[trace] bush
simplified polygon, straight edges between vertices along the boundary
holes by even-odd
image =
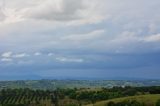
[[[105,106],[115,106],[115,103],[111,101],[112,102],[110,102]]]
[[[156,106],[160,106],[160,101],[159,99],[156,103]]]
[[[124,101],[116,103],[112,102],[112,101],[107,104],[106,106],[144,106],[144,104],[139,102],[135,100],[130,100],[132,101],[129,100],[125,100],[127,101]]]

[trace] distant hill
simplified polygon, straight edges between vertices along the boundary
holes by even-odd
[[[40,89],[48,89],[65,88],[95,88],[99,88],[103,87],[107,88],[111,88],[115,86],[122,86],[120,87],[129,86],[139,87],[144,86],[160,86],[160,80],[19,80],[17,81],[0,81],[0,89],[5,88],[23,88]]]
[[[104,106],[108,106],[106,104],[112,101],[113,102],[115,103],[120,102],[127,100],[135,100],[139,102],[142,102],[146,104],[151,104],[147,106],[154,106],[154,103],[155,105],[158,99],[159,101],[160,97],[160,94],[156,94],[152,95],[154,94],[148,94],[150,95],[145,95],[135,96],[125,97],[113,99],[104,101],[101,101],[94,104],[94,106]],[[85,106],[93,106],[92,104],[88,105]]]
[[[9,81],[24,80],[40,80],[45,79],[52,80],[56,79],[57,80],[128,80],[132,81],[141,80],[160,80],[160,78],[147,78],[139,77],[141,78],[137,77],[92,77],[94,76],[86,77],[80,77],[68,76],[70,77],[62,76],[46,77],[42,76],[29,74],[30,75],[0,75],[0,81],[7,81],[11,80]]]

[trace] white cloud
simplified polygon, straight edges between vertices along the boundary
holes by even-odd
[[[23,4],[22,1],[18,0],[16,0],[13,2],[6,0],[7,4],[7,5],[4,12],[5,13],[7,17],[5,19],[3,23],[5,24],[16,23],[23,21],[32,20],[32,19],[41,22],[45,23],[45,21],[51,21],[56,23],[57,25],[62,23],[64,25],[80,25],[84,24],[95,23],[100,22],[105,19],[105,15],[103,13],[102,15],[103,9],[100,8],[96,6],[98,5],[101,5],[103,3],[98,3],[94,0],[93,0],[91,4],[90,0],[66,0],[44,0],[46,1],[41,0],[37,1],[33,0],[30,2],[23,1],[25,2]],[[2,14],[2,13],[1,11],[0,14]],[[100,1],[103,2],[103,0]],[[2,17],[3,19],[2,15],[0,15]]]
[[[4,62],[11,62],[13,60],[10,58],[2,58],[1,61]]]
[[[80,63],[84,62],[84,59],[78,58],[69,58],[63,57],[59,57],[55,59],[61,62],[73,62]]]
[[[133,42],[138,41],[138,37],[139,38],[136,34],[138,33],[127,31],[125,31],[120,34],[118,35],[120,36],[117,36],[111,40],[112,43],[117,44],[121,44],[124,43],[122,44],[129,42],[129,43]]]
[[[25,53],[20,53],[22,54],[16,54],[12,56],[15,58],[19,58],[27,57],[31,56]]]
[[[160,34],[158,34],[154,35],[148,36],[144,38],[144,41],[149,42],[160,42]]]
[[[0,22],[4,20],[6,17],[4,13],[4,5],[3,1],[1,5],[0,3]]]
[[[53,53],[48,53],[48,56],[53,56],[55,54]]]
[[[18,13],[16,9],[11,9],[7,8],[6,10],[5,8],[5,17],[6,15],[4,22],[3,23],[7,24],[16,23],[24,20],[22,17],[22,16],[19,12]]]
[[[36,56],[39,56],[43,54],[39,52],[37,52],[33,54]]]
[[[141,36],[139,33],[132,32],[126,31],[124,32],[118,36],[115,37],[117,38],[112,39],[111,42],[117,44],[127,44],[132,43],[143,42],[147,43],[148,42],[154,42],[152,43],[160,42],[160,34],[150,35]]]
[[[48,0],[41,2],[41,4],[34,8],[31,8],[30,13],[31,14],[29,14],[31,18],[40,19],[56,21],[66,21],[78,19],[80,17],[77,15],[77,11],[81,9],[82,7],[82,0],[77,1],[75,0],[66,0],[68,1],[64,0]],[[75,5],[70,5],[73,4]]]
[[[1,8],[0,9],[0,21],[3,21],[5,18],[6,17]]]
[[[5,24],[4,25],[14,23],[19,22],[25,19],[22,18],[22,16],[23,14],[21,13],[25,13],[21,11],[25,11],[23,9],[19,10],[18,11],[16,6],[15,8],[6,7],[5,3],[1,3],[3,4],[0,6],[0,24],[3,24],[1,25]]]
[[[82,34],[73,35],[65,36],[60,39],[64,40],[71,40],[75,41],[88,40],[95,39],[101,36],[105,31],[106,30],[96,30],[88,33]]]
[[[1,55],[1,56],[5,58],[7,58],[11,57],[13,53],[11,52],[6,52]]]

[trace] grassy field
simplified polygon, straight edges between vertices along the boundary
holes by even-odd
[[[126,100],[136,100],[140,102],[143,102],[147,104],[151,104],[148,106],[154,106],[153,103],[154,105],[159,98],[160,100],[160,94],[150,95],[152,94],[148,95],[144,95],[136,96],[126,97],[114,99],[103,101],[98,102],[93,105],[96,106],[106,106],[104,105],[111,101],[116,102],[114,103],[120,102]],[[88,106],[94,106],[91,104],[89,105],[85,105]]]

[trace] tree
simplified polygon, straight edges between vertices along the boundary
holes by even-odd
[[[51,100],[54,105],[55,103],[55,106],[58,106],[58,92],[55,90],[51,95]]]

